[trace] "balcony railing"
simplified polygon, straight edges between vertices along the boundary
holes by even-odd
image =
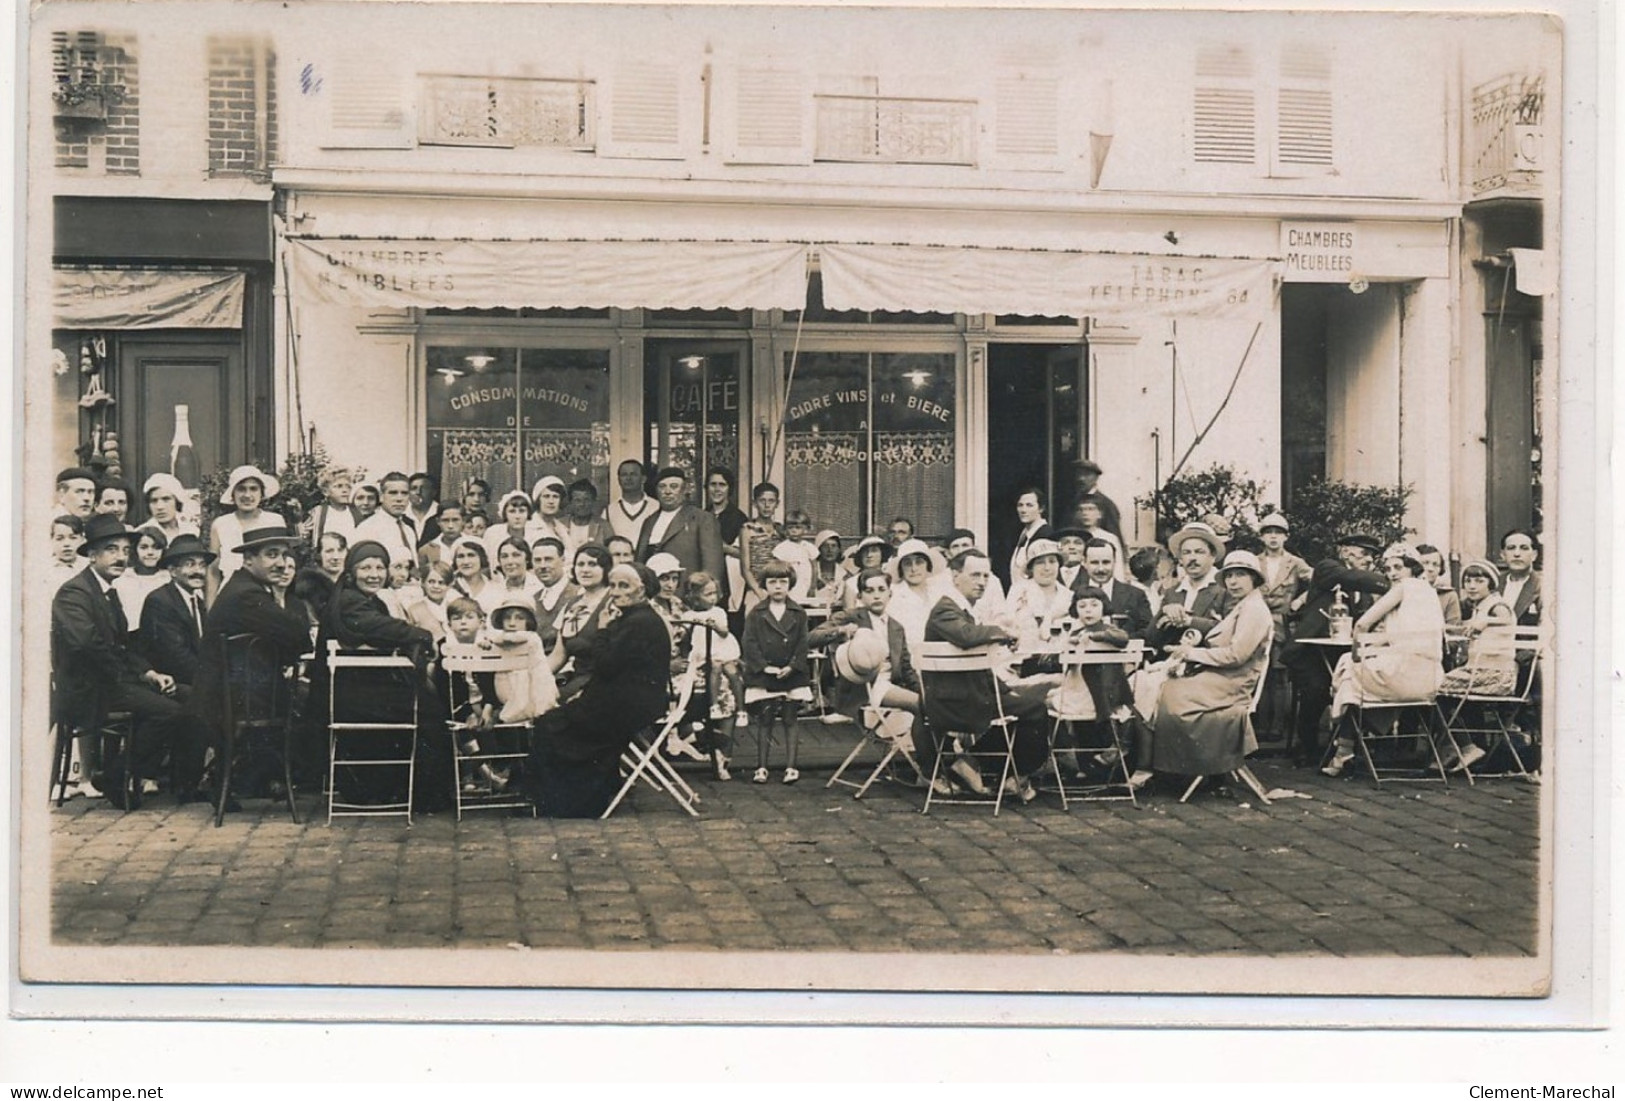
[[[976,163],[975,124],[976,100],[957,100],[837,95],[816,95],[816,133],[815,160],[827,161],[869,162],[899,164],[939,164],[972,166]]]
[[[592,81],[431,75],[421,78],[421,110],[419,116],[419,141],[423,144],[497,147],[502,148],[559,148],[591,151],[594,147],[594,85]]]
[[[1473,195],[1481,198],[1493,193],[1532,196],[1541,194],[1544,104],[1543,76],[1539,75],[1509,74],[1473,88],[1472,102]]]

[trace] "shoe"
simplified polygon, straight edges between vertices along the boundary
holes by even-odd
[[[159,791],[159,785],[154,779],[143,779],[141,783],[141,793],[144,795],[157,794]]]
[[[1137,791],[1144,787],[1153,777],[1154,773],[1148,770],[1136,770],[1129,778],[1127,782],[1128,788],[1132,791]]]
[[[942,797],[952,797],[954,793],[953,785],[945,778],[939,777],[932,782],[931,787],[932,792],[937,796]]]
[[[755,770],[752,777],[752,782],[756,784],[766,784],[769,779],[769,771],[764,767]]]
[[[980,774],[973,764],[961,758],[954,761],[950,766],[950,770],[964,785],[968,789],[978,795],[988,795],[989,791]]]
[[[72,798],[76,796],[83,796],[89,799],[103,798],[103,792],[89,780],[85,780],[67,789],[67,798]]]
[[[798,769],[793,767],[787,767],[783,775],[782,783],[786,785],[792,785],[799,781],[800,777],[800,773]]]
[[[1095,755],[1093,759],[1094,764],[1098,767],[1105,768],[1115,764],[1119,759],[1120,755],[1116,749],[1110,749]]]
[[[826,725],[847,725],[852,723],[853,721],[848,715],[832,711],[824,714],[821,718],[821,722]]]
[[[1447,766],[1450,772],[1465,772],[1473,764],[1483,759],[1486,755],[1486,751],[1482,748],[1475,744],[1470,744],[1462,752],[1459,758],[1454,764]]]
[[[1336,753],[1327,765],[1320,769],[1323,774],[1330,777],[1336,777],[1340,775],[1345,767],[1353,760],[1355,755],[1352,751]]]
[[[720,753],[715,753],[713,756],[714,776],[717,781],[727,782],[731,780],[731,774],[727,766],[727,758]]]
[[[1036,800],[1038,793],[1034,785],[1027,779],[1012,778],[1014,785],[1012,793],[1019,799],[1022,804],[1029,804]]]
[[[738,728],[745,728],[750,725],[750,721],[749,717],[745,712],[741,711],[736,714],[734,720],[734,725]]]

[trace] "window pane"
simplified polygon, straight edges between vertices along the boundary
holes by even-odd
[[[867,447],[868,414],[867,355],[860,353],[804,353],[798,357],[789,397],[783,443],[785,458],[784,510],[803,509],[812,516],[816,528],[832,528],[846,536],[867,530],[866,482],[862,456]],[[785,355],[785,366],[788,371],[791,356]]]
[[[701,354],[675,356],[669,361],[667,447],[659,459],[659,465],[675,465],[689,472],[696,502],[704,500],[699,490],[711,468],[723,467],[737,474],[739,454],[740,385],[740,355],[735,352],[712,352]],[[702,461],[698,442],[703,432],[706,449]]]
[[[493,501],[516,486],[517,455],[516,354],[513,349],[430,347],[427,351],[426,421],[427,425],[429,469],[439,474],[444,498],[456,500],[469,479],[478,477],[491,484]]]
[[[609,350],[524,349],[520,354],[522,389],[519,406],[523,429],[523,464],[521,484],[527,491],[542,475],[556,475],[568,483],[584,477],[594,481],[601,501],[608,501],[610,477],[610,452]]]
[[[929,537],[943,537],[953,526],[954,492],[955,360],[952,354],[877,354],[872,357],[874,390],[876,396],[872,450],[874,469],[875,523],[884,523],[896,516],[910,517],[918,534]]]

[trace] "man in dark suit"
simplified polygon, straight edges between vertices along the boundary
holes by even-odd
[[[1505,566],[1499,591],[1511,604],[1518,626],[1538,626],[1541,620],[1541,577],[1534,569],[1538,553],[1538,541],[1530,530],[1518,528],[1507,532],[1501,540],[1502,558]]]
[[[133,718],[131,765],[134,775],[125,776],[121,759],[104,762],[104,775],[99,787],[116,806],[126,807],[143,778],[157,775],[168,752],[178,801],[185,802],[194,796],[202,772],[204,737],[201,725],[175,697],[175,678],[153,668],[147,660],[128,646],[128,620],[112,583],[127,570],[135,535],[112,515],[92,516],[78,554],[89,559],[89,567],[59,587],[52,604],[52,656],[63,720],[78,729],[95,730],[112,710],[129,712]]]
[[[223,586],[207,617],[201,646],[199,682],[200,710],[218,723],[223,720],[224,691],[228,677],[235,692],[264,693],[267,686],[312,646],[308,619],[301,607],[286,606],[277,598],[275,583],[297,537],[280,527],[268,526],[244,532],[242,545],[234,549],[242,556],[242,566]],[[251,655],[228,668],[225,661],[224,639],[246,633],[269,643],[268,651],[256,648]],[[308,771],[313,762],[304,761],[300,771]]]
[[[977,751],[996,750],[1004,736],[987,729],[999,712],[1016,719],[1014,755],[1014,790],[1025,803],[1037,796],[1028,778],[1038,772],[1048,760],[1044,692],[1034,688],[1014,687],[984,672],[934,674],[924,693],[926,717],[937,736],[947,732],[970,732],[978,735]],[[988,559],[983,551],[972,547],[949,559],[952,587],[938,600],[929,613],[924,634],[925,642],[945,641],[963,650],[994,644],[1015,645],[1015,637],[1001,627],[979,623],[973,609],[986,590],[991,571]],[[959,757],[949,769],[973,791],[986,791],[975,764]],[[921,749],[924,754],[941,753],[941,744]]]
[[[203,602],[208,563],[216,558],[196,535],[182,534],[167,547],[157,565],[169,570],[171,581],[148,595],[142,611],[140,633],[142,651],[155,669],[172,677],[178,685],[189,690],[196,682],[204,618]]]
[[[1203,636],[1228,614],[1232,602],[1224,585],[1220,582],[1216,563],[1226,553],[1224,544],[1209,524],[1189,523],[1169,540],[1168,548],[1180,564],[1180,582],[1167,590],[1147,642],[1160,651],[1178,643],[1185,632],[1193,630]]]
[[[535,541],[531,548],[534,573],[541,585],[535,596],[537,622],[536,632],[540,637],[544,648],[550,652],[559,634],[558,625],[567,611],[581,597],[581,589],[570,578],[562,541],[552,536],[543,536]]]
[[[1316,647],[1297,645],[1297,640],[1329,637],[1328,615],[1340,591],[1352,619],[1358,619],[1389,586],[1388,578],[1370,568],[1383,548],[1373,536],[1353,532],[1339,537],[1336,559],[1325,559],[1315,566],[1301,605],[1288,615],[1293,642],[1288,642],[1281,661],[1289,671],[1297,703],[1295,728],[1298,763],[1309,765],[1317,764],[1320,753],[1318,726],[1320,718],[1331,702],[1331,674],[1327,659]]]
[[[1115,579],[1116,548],[1104,540],[1092,540],[1085,545],[1083,566],[1072,587],[1075,593],[1090,589],[1097,590],[1106,597],[1104,612],[1108,620],[1125,631],[1131,638],[1145,639],[1152,625],[1152,613],[1148,599],[1139,588]]]
[[[643,524],[637,546],[637,560],[645,563],[656,553],[669,553],[676,557],[687,573],[702,571],[714,577],[722,577],[725,566],[719,528],[714,515],[688,502],[688,481],[686,473],[681,468],[669,467],[658,471],[656,486],[659,509]]]

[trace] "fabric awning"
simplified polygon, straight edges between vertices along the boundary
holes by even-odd
[[[403,240],[385,239],[289,238],[294,291],[300,300],[376,308],[545,308],[800,309],[805,299],[807,247],[800,243],[713,241]]]
[[[246,276],[241,272],[204,272],[165,270],[57,268],[53,273],[54,327],[70,329],[104,329],[111,330],[173,328],[240,329]]]
[[[824,305],[831,310],[844,309],[1110,318],[1191,317],[1260,321],[1271,315],[1279,266],[1274,261],[1119,253],[942,247],[913,245],[827,244],[819,246]]]

